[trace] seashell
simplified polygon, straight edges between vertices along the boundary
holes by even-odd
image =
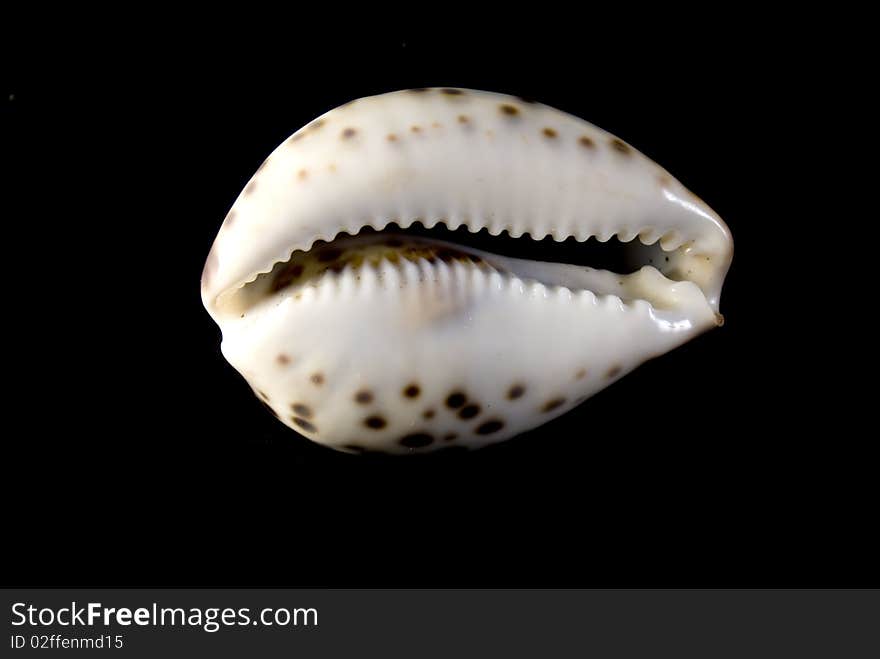
[[[565,412],[651,358],[663,354],[722,321],[718,312],[721,287],[732,257],[732,239],[724,221],[665,170],[616,137],[580,119],[547,106],[495,93],[461,89],[405,90],[363,98],[330,111],[292,135],[272,152],[231,207],[208,256],[201,282],[203,304],[222,330],[222,353],[283,423],[310,439],[341,451],[406,453],[458,446],[476,448],[515,436]],[[527,246],[544,237],[577,241],[578,249],[616,237],[625,242],[641,267],[623,274],[582,265],[500,254],[491,245]],[[461,238],[478,234],[491,249],[479,249]]]

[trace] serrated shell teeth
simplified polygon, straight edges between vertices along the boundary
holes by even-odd
[[[638,238],[641,243],[645,245],[652,245],[657,242],[660,236],[656,229],[652,228],[646,228],[639,232]]]
[[[664,234],[660,239],[660,246],[665,251],[672,251],[678,248],[684,240],[683,236],[677,231],[671,231]]]
[[[633,240],[637,234],[636,231],[627,227],[625,227],[616,233],[618,238],[621,242],[629,242]]]

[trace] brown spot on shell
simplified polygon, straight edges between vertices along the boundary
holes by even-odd
[[[320,386],[324,383],[325,379],[323,373],[317,372],[310,376],[310,380],[315,386]]]
[[[341,134],[342,139],[350,139],[354,137],[357,133],[356,129],[349,127],[343,130]]]
[[[545,403],[541,411],[545,413],[549,412],[558,408],[563,405],[567,400],[563,397],[559,397],[550,400]]]
[[[403,391],[403,395],[408,398],[414,398],[418,397],[420,393],[420,389],[418,385],[413,382],[405,387]]]
[[[244,189],[243,193],[245,197],[253,194],[257,186],[257,181],[252,179],[247,185]]]
[[[542,132],[545,137],[552,139],[556,138],[558,134],[556,130],[552,128],[548,127],[545,127]]]
[[[297,175],[300,180],[305,180],[308,176],[308,171],[305,169],[300,169]]]
[[[398,139],[397,135],[393,133],[387,135],[387,140],[390,142],[396,142]]]
[[[449,433],[445,435],[444,434],[443,440],[448,442],[450,441],[454,441],[458,437],[457,433]]]
[[[469,124],[470,120],[468,116],[463,114],[462,115],[458,115],[457,119],[459,123],[464,124]]]
[[[431,409],[427,409],[422,414],[423,418],[428,419],[432,419],[435,415],[435,410]]]
[[[311,408],[304,404],[300,403],[294,403],[290,405],[292,410],[298,417],[311,418],[313,414]]]
[[[291,144],[302,139],[305,135],[305,133],[300,131],[301,132],[298,132],[293,135],[287,140],[289,144]]]
[[[409,91],[415,93],[422,93],[427,92],[430,90],[427,88],[412,88],[407,91]]]
[[[631,148],[625,143],[621,140],[617,138],[612,138],[609,143],[612,148],[616,151],[622,154],[627,155],[631,154]]]
[[[507,393],[508,399],[513,400],[517,399],[523,396],[525,392],[525,386],[521,384],[515,384],[510,387]]]
[[[473,404],[469,404],[459,410],[458,416],[463,419],[470,419],[480,414],[481,409],[479,405]]]
[[[481,424],[476,430],[477,434],[485,435],[494,433],[500,430],[504,425],[503,421],[496,419],[492,419]]]
[[[231,226],[236,218],[237,213],[235,209],[231,209],[228,213],[224,220],[224,225],[228,227]]]
[[[428,446],[433,443],[434,439],[430,434],[424,433],[413,433],[400,438],[399,443],[404,446],[410,448],[422,448]]]
[[[421,127],[417,125],[413,125],[410,129],[412,133],[420,133],[421,131]]]
[[[450,408],[455,409],[459,408],[463,406],[467,400],[465,394],[459,391],[455,391],[448,396],[446,400],[446,405]]]
[[[374,395],[368,390],[361,390],[355,393],[354,400],[359,404],[366,405],[373,401]]]
[[[593,139],[587,136],[581,136],[578,141],[580,145],[586,148],[591,149],[595,148],[595,143]]]
[[[290,356],[284,353],[279,353],[276,358],[276,362],[280,365],[284,366],[290,364],[291,360]]]
[[[620,374],[623,368],[619,365],[613,365],[608,371],[606,375],[607,378],[613,378]]]
[[[499,107],[500,111],[505,115],[511,117],[519,115],[519,110],[516,106],[509,104],[501,104]]]
[[[462,90],[453,88],[444,88],[440,90],[443,94],[452,95],[463,95],[464,93]]]
[[[314,433],[317,432],[317,428],[310,422],[306,420],[299,417],[292,417],[292,422],[300,428],[308,432]]]
[[[326,123],[324,119],[317,119],[308,126],[308,130],[314,131],[322,127]]]
[[[266,393],[261,390],[257,390],[258,395],[263,399],[268,402],[271,401],[269,397]]]
[[[379,430],[383,428],[388,424],[385,418],[377,415],[372,416],[368,417],[364,420],[364,424],[368,427],[374,430]]]
[[[580,368],[575,374],[575,378],[576,380],[580,380],[584,378],[587,374],[587,370],[584,368]]]

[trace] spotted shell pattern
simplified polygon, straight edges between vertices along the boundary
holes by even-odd
[[[580,119],[547,106],[496,93],[459,89],[420,89],[362,98],[325,113],[279,145],[252,177],[228,213],[206,261],[201,287],[204,306],[222,329],[222,352],[280,421],[314,441],[343,451],[404,453],[478,447],[515,436],[565,412],[644,362],[719,324],[720,289],[732,257],[732,238],[722,219],[667,172],[620,139]],[[404,228],[416,222],[428,227],[440,223],[528,240],[541,237],[638,241],[656,251],[656,262],[626,276],[579,266],[510,258],[426,239],[405,244],[381,231],[391,222]],[[356,235],[365,228],[380,230],[371,236]]]

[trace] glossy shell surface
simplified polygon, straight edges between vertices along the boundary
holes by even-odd
[[[720,324],[719,302],[722,283],[732,257],[732,238],[722,219],[666,171],[620,139],[580,119],[547,106],[496,93],[459,89],[426,89],[394,92],[353,101],[316,119],[278,146],[254,175],[228,213],[206,261],[201,288],[204,305],[222,330],[222,353],[282,422],[314,441],[345,451],[422,452],[451,447],[473,448],[506,439],[560,415],[641,364]],[[642,268],[626,275],[580,266],[506,257],[460,245],[382,232],[392,221],[397,227],[446,225],[528,240],[545,237],[641,242],[646,260]]]

